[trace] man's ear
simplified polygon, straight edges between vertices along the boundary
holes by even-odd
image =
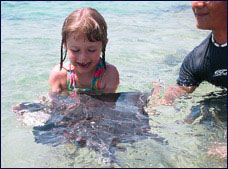
[[[108,43],[108,39],[107,37],[106,44],[107,46]]]

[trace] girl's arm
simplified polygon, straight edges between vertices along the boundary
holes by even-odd
[[[63,68],[60,72],[59,67],[59,65],[57,65],[51,70],[49,78],[49,84],[51,92],[55,92],[60,93],[66,88],[67,88],[67,73]]]

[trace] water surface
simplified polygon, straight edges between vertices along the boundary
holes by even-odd
[[[21,102],[39,100],[42,95],[46,95],[49,90],[48,80],[49,72],[54,65],[60,62],[61,27],[65,18],[73,10],[84,7],[96,8],[104,17],[108,26],[108,36],[109,40],[106,51],[106,60],[116,66],[120,74],[120,84],[116,92],[124,92],[128,91],[135,92],[149,92],[151,88],[151,82],[159,79],[164,82],[165,86],[175,83],[181,63],[186,55],[207,36],[209,32],[197,29],[195,23],[190,1],[179,2],[175,1],[166,2],[138,1],[113,2],[109,1],[77,2],[32,1],[15,2],[1,2],[1,90],[1,161],[2,167],[108,167],[100,154],[86,148],[78,148],[71,144],[52,147],[35,143],[32,131],[32,126],[20,126],[11,107]],[[221,89],[205,82],[199,86],[194,93],[187,98],[177,100],[175,106],[161,106],[153,108],[156,114],[151,114],[149,123],[151,128],[151,132],[165,138],[170,144],[162,145],[151,139],[142,140],[132,144],[120,143],[127,147],[126,152],[117,151],[118,158],[122,160],[124,167],[227,167],[227,159],[211,156],[207,153],[215,143],[226,143],[227,118],[226,91],[224,95]],[[188,124],[182,121],[191,111],[201,115],[192,124]]]

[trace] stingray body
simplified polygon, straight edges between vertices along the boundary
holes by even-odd
[[[85,146],[98,152],[102,153],[103,156],[110,157],[111,161],[115,161],[115,149],[122,149],[116,145],[119,143],[132,143],[138,140],[148,138],[152,138],[162,143],[164,139],[155,134],[152,134],[149,124],[149,117],[143,108],[150,93],[131,92],[107,94],[93,96],[85,94],[81,94],[77,99],[69,96],[63,96],[50,92],[51,104],[45,105],[40,103],[36,105],[40,111],[44,111],[46,114],[50,114],[50,117],[43,126],[35,126],[33,133],[35,137],[35,142],[47,145],[56,146],[62,144],[71,143],[81,147]],[[34,104],[27,104],[31,106]]]

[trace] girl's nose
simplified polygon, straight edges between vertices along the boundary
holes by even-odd
[[[86,52],[81,52],[78,59],[80,62],[84,62],[85,61],[87,57],[86,58],[87,54]]]

